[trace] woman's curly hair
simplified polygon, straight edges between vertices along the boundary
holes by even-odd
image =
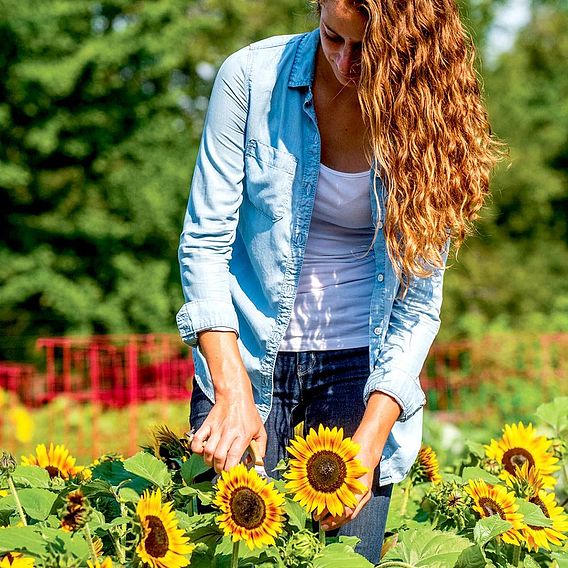
[[[503,144],[492,137],[474,65],[475,53],[471,38],[464,28],[454,0],[347,0],[367,18],[363,44],[358,94],[368,132],[370,157],[379,167],[379,174],[387,189],[385,237],[390,257],[401,281],[406,286],[413,277],[427,277],[435,267],[443,267],[443,254],[450,236],[456,251],[468,233],[488,193],[490,171],[503,154]]]

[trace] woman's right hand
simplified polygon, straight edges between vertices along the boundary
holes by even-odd
[[[191,446],[193,452],[203,455],[204,461],[218,472],[229,469],[240,462],[252,439],[256,440],[261,456],[265,455],[267,436],[264,426],[254,402],[251,383],[238,351],[235,333],[222,331],[205,331],[199,334],[200,348],[207,362],[213,380],[215,392],[215,402],[209,414],[201,426],[195,433]]]
[[[256,439],[261,455],[264,456],[266,446],[266,432],[253,400],[246,396],[220,397],[217,393],[215,404],[204,422],[195,434],[191,446],[191,451],[203,455],[205,463],[213,467],[217,473],[223,470],[227,470],[240,462],[252,439]]]

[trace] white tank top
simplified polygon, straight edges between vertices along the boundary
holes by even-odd
[[[280,347],[280,351],[318,351],[364,347],[368,345],[368,324],[374,277],[374,253],[369,249],[374,232],[371,216],[370,189],[370,172],[351,173],[339,172],[321,164],[315,201],[299,284],[290,323]]]

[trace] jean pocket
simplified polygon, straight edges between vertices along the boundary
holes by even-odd
[[[258,210],[273,221],[278,221],[285,216],[286,210],[290,208],[292,189],[297,163],[297,158],[284,150],[275,148],[256,140],[250,140],[247,145],[245,155],[245,178],[244,182],[246,195],[251,204]]]

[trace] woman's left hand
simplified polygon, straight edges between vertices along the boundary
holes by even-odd
[[[351,439],[360,445],[360,450],[356,457],[369,471],[358,479],[367,489],[366,493],[354,495],[358,502],[355,508],[345,507],[343,515],[335,517],[330,514],[326,508],[320,515],[314,514],[314,520],[319,521],[324,531],[334,530],[355,518],[367,503],[372,495],[371,489],[373,485],[374,471],[378,463],[376,456],[376,447],[372,453],[369,449],[369,445],[366,440],[360,440],[357,436],[359,429]]]
[[[346,507],[342,516],[333,517],[326,508],[320,515],[314,514],[314,519],[319,521],[324,531],[333,530],[340,527],[357,516],[370,499],[372,495],[374,472],[381,458],[383,449],[389,434],[400,413],[401,409],[397,402],[387,394],[377,391],[371,394],[362,420],[352,439],[360,448],[357,458],[369,471],[358,479],[368,488],[364,494],[355,495],[358,504],[353,509]]]

